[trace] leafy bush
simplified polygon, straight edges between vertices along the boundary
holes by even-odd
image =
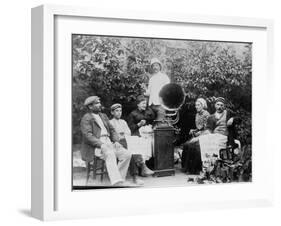
[[[238,137],[242,143],[245,142],[246,137],[251,135],[251,67],[251,44],[243,43],[208,42],[204,41],[176,41],[157,39],[126,38],[95,36],[77,35],[73,35],[73,103],[73,143],[80,143],[81,138],[79,126],[80,120],[85,111],[83,104],[85,98],[91,95],[96,95],[100,96],[106,112],[109,116],[109,110],[110,105],[117,102],[123,104],[123,114],[125,118],[134,109],[136,97],[143,93],[150,77],[150,72],[149,63],[151,58],[156,57],[163,63],[164,69],[173,82],[180,84],[184,89],[187,95],[187,99],[192,106],[196,98],[203,97],[207,99],[212,114],[213,110],[212,105],[214,97],[221,96],[226,98],[228,107],[235,112],[242,118],[242,122],[238,128]]]

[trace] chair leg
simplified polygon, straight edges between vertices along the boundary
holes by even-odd
[[[86,165],[87,166],[86,171],[86,182],[87,184],[89,179],[90,173],[90,169],[91,165],[90,167],[90,162],[87,162]]]
[[[105,171],[105,165],[104,161],[102,161],[101,166],[101,182],[103,182],[104,175]]]
[[[98,158],[94,157],[93,168],[93,178],[95,181],[96,177],[96,169],[97,163],[97,159]]]

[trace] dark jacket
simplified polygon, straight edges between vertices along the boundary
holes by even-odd
[[[233,117],[233,121],[232,125],[228,126],[227,125],[228,134],[228,138],[227,145],[236,146],[234,140],[236,137],[236,128],[235,128],[238,123],[240,123],[241,119],[235,116],[233,112],[228,110],[226,112],[226,122],[231,118]],[[209,116],[207,122],[206,129],[210,131],[211,133],[216,127],[216,121],[215,114],[213,114]]]
[[[81,151],[82,159],[85,161],[93,161],[94,156],[96,148],[100,148],[102,144],[101,140],[100,142],[101,129],[96,121],[94,117],[91,113],[87,113],[82,117],[81,121],[80,126],[82,134],[82,142]],[[105,114],[101,113],[99,114],[103,122],[106,129],[107,129],[108,133],[110,136],[111,141],[114,142],[118,141],[118,135],[113,127],[109,122],[108,118]]]
[[[128,125],[132,133],[132,135],[136,135],[140,136],[139,132],[139,128],[137,124],[142,120],[146,120],[146,125],[151,124],[152,124],[155,118],[155,115],[153,111],[149,106],[145,111],[141,111],[137,109],[131,112],[128,117]]]

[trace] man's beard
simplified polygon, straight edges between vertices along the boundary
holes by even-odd
[[[102,105],[101,107],[96,109],[92,110],[93,113],[101,113],[102,111],[103,109],[104,111],[104,107]]]

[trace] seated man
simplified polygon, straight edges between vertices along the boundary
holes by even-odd
[[[85,100],[84,104],[87,108],[89,112],[84,115],[81,121],[82,143],[81,151],[82,159],[87,162],[93,161],[95,155],[105,160],[107,170],[111,184],[118,186],[128,185],[125,181],[127,173],[131,158],[131,153],[127,150],[118,142],[119,138],[116,132],[105,114],[101,113],[101,105],[99,97],[95,96],[90,96]],[[118,160],[118,165],[117,162],[117,158]]]
[[[127,140],[125,139],[130,139],[131,133],[131,131],[127,124],[125,120],[121,119],[122,113],[122,105],[120,104],[113,104],[111,107],[111,114],[113,115],[113,119],[109,121],[115,129],[116,131],[119,135],[120,140],[119,142],[132,153],[132,156],[130,168],[131,174],[133,178],[134,183],[138,185],[143,185],[144,182],[137,177],[138,176],[138,172],[139,168],[141,171],[140,175],[144,177],[148,176],[153,174],[154,172],[149,169],[145,164],[144,159],[142,155],[133,151],[137,147],[131,146],[130,150],[128,147]]]

